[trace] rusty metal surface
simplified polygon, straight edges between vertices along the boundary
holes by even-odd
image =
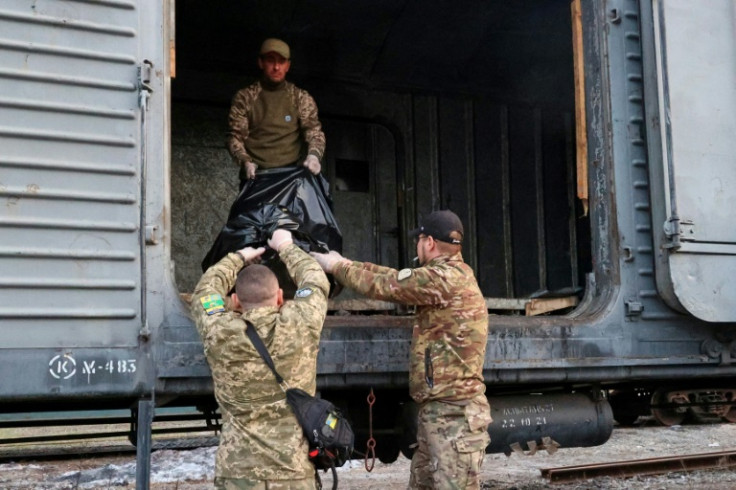
[[[562,483],[605,476],[620,477],[628,477],[638,475],[652,475],[673,472],[736,467],[736,450],[706,453],[614,462],[540,469],[542,476],[552,483]]]

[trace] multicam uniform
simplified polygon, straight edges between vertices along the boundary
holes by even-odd
[[[280,167],[294,163],[310,154],[322,159],[326,143],[319,119],[317,105],[309,93],[288,82],[283,82],[274,87],[259,81],[237,92],[233,99],[229,115],[229,131],[227,139],[227,147],[232,157],[241,167],[241,180],[246,178],[244,167],[246,162],[253,162],[261,168],[269,168]]]
[[[298,387],[313,395],[316,390],[316,368],[319,340],[327,308],[328,281],[318,264],[297,246],[291,244],[280,251],[279,255],[299,289],[293,301],[287,301],[280,307],[259,307],[241,313],[224,310],[224,298],[233,287],[237,274],[246,263],[239,254],[231,253],[206,271],[196,287],[191,307],[191,313],[203,342],[205,354],[212,373],[215,395],[222,413],[223,425],[216,460],[215,481],[219,488],[266,488],[264,481],[269,481],[269,488],[314,489],[314,468],[308,459],[308,446],[301,429],[272,373],[247,337],[245,319],[252,323],[268,349],[279,372],[291,387]]]
[[[490,408],[486,399],[482,371],[486,348],[488,325],[487,307],[472,270],[459,253],[452,256],[438,256],[421,268],[397,270],[369,263],[340,261],[333,270],[334,277],[342,284],[372,298],[417,306],[417,321],[413,329],[410,359],[410,395],[420,406],[417,448],[412,459],[411,488],[479,488],[478,473],[489,438],[486,428],[491,421]]]

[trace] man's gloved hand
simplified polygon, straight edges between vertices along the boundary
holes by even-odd
[[[250,161],[247,161],[242,163],[242,164],[246,171],[246,175],[247,179],[255,179],[256,173],[256,171],[258,167],[255,163]]]
[[[260,247],[256,248],[250,247],[246,247],[237,251],[237,253],[244,259],[246,263],[252,263],[256,261],[254,260],[258,258],[266,251],[265,247]]]
[[[278,252],[285,246],[289,244],[293,243],[292,235],[290,231],[283,229],[278,229],[273,232],[271,238],[267,242],[269,247]]]
[[[321,170],[321,165],[318,158],[314,155],[309,154],[304,161],[302,165],[307,168],[308,168],[311,173],[315,175],[319,174]]]
[[[347,260],[337,252],[333,250],[326,254],[320,253],[310,252],[310,254],[318,263],[323,270],[327,273],[332,273],[336,265],[339,263]]]

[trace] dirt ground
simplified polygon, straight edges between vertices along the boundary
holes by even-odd
[[[540,451],[535,456],[492,454],[486,455],[482,471],[482,489],[534,490],[543,488],[570,489],[695,489],[722,490],[736,488],[736,473],[731,469],[690,472],[676,472],[655,476],[641,476],[623,479],[601,478],[565,484],[551,484],[541,476],[540,469],[579,464],[598,463],[731,450],[736,447],[736,424],[722,425],[714,424],[661,427],[645,421],[642,426],[634,428],[616,428],[608,442],[602,446],[587,448],[562,448],[552,455]],[[28,461],[0,464],[0,489],[135,489],[135,455],[110,457],[61,461]],[[212,490],[214,448],[200,448],[193,450],[155,450],[152,456],[151,490]],[[339,488],[361,490],[378,489],[382,490],[406,488],[409,472],[409,461],[403,457],[388,466],[377,461],[372,472],[366,472],[363,461],[355,460],[338,471]],[[332,488],[331,474],[322,474],[324,488]]]

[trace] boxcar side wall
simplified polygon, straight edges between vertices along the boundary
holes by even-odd
[[[109,400],[134,399],[153,390],[154,369],[147,345],[150,322],[161,322],[163,307],[162,301],[147,301],[148,294],[161,288],[148,282],[155,254],[149,259],[148,244],[157,241],[159,253],[164,250],[162,237],[154,238],[163,228],[162,162],[164,154],[161,137],[146,145],[147,134],[163,134],[163,130],[162,11],[139,1],[87,3],[11,0],[0,6],[0,94],[0,226],[3,238],[0,247],[0,370],[3,374],[0,386],[6,410],[15,402],[31,402],[31,407],[42,410],[50,400],[83,399],[97,407]],[[150,111],[144,103],[153,99],[158,108]]]
[[[499,76],[468,87],[448,68],[448,76],[411,69],[411,60],[385,47],[406,45],[401,32],[423,33],[424,25],[391,3],[343,5],[357,29],[367,17],[386,30],[385,46],[374,46],[376,53],[389,56],[365,67],[360,56],[346,56],[334,46],[362,47],[360,36],[340,31],[343,44],[308,38],[300,42],[318,47],[314,58],[335,61],[293,75],[318,100],[328,137],[325,171],[333,184],[336,215],[344,224],[346,255],[400,267],[409,266],[414,255],[406,237],[419,212],[451,206],[468,223],[469,237],[464,253],[487,296],[510,299],[563,292],[582,296],[580,305],[568,314],[533,317],[492,312],[484,371],[490,391],[614,386],[634,380],[656,383],[669,379],[717,382],[736,375],[736,324],[709,323],[672,309],[660,296],[655,272],[659,254],[654,237],[659,202],[650,182],[650,165],[658,150],[647,122],[656,116],[650,102],[652,36],[651,5],[647,0],[582,1],[590,214],[583,216],[574,197],[572,75],[547,72],[554,84],[570,85],[563,95],[534,99],[534,91]],[[159,405],[212,397],[212,384],[200,341],[180,295],[193,286],[199,259],[225,219],[229,202],[235,195],[235,171],[222,145],[229,98],[249,78],[232,73],[224,75],[185,63],[172,82],[167,48],[173,20],[167,1],[78,2],[9,0],[0,7],[0,335],[1,396],[4,406],[50,401],[126,405],[140,397],[154,396]],[[371,386],[405,392],[413,316],[393,313],[329,317],[320,345],[318,384],[322,390],[365,391]],[[547,27],[549,11],[562,19],[547,33],[559,43],[569,30],[568,2],[528,1],[539,12],[526,18]],[[475,2],[485,21],[462,34],[483,36],[497,12],[530,13],[516,4]],[[422,10],[438,25],[467,22],[465,11]],[[198,28],[215,9],[184,0]],[[192,48],[206,44],[185,28],[176,44]],[[518,53],[481,53],[503,66]],[[403,28],[395,31],[381,21],[388,11]],[[493,29],[499,52],[514,47]],[[207,179],[210,171],[233,179]],[[527,56],[539,45],[524,44]],[[485,87],[485,81],[514,88]],[[424,49],[443,49],[425,40]],[[533,28],[521,37],[537,39]]]

